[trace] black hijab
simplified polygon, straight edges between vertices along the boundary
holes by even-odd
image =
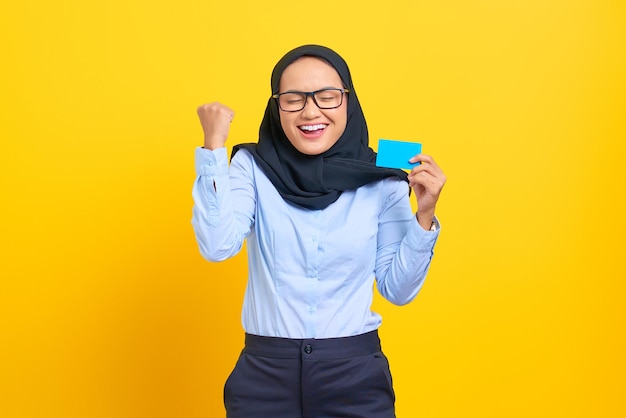
[[[322,209],[336,201],[344,190],[355,189],[363,185],[388,177],[397,177],[407,182],[407,174],[402,170],[383,168],[375,166],[376,153],[368,146],[368,131],[365,119],[353,85],[349,69],[342,57],[329,48],[316,45],[306,45],[294,49],[286,54],[276,65],[272,73],[271,84],[272,94],[278,93],[280,79],[285,68],[299,58],[306,56],[318,57],[329,63],[338,73],[344,85],[349,91],[347,98],[347,122],[346,129],[336,143],[327,151],[319,155],[305,155],[295,149],[286,136],[281,126],[278,104],[275,99],[270,98],[260,127],[258,144],[239,144],[234,147],[231,157],[241,148],[247,149],[284,199],[294,204],[311,209]]]

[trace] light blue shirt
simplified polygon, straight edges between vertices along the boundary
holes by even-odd
[[[439,233],[438,222],[436,231],[427,231],[420,227],[410,205],[407,183],[396,178],[388,178],[342,193],[338,200],[322,210],[312,210],[293,205],[283,199],[246,149],[238,151],[229,165],[225,147],[212,151],[198,147],[195,156],[197,178],[193,188],[194,203],[192,222],[201,254],[210,261],[220,261],[236,255],[247,241],[249,271],[242,312],[242,325],[247,334],[292,338],[329,338],[356,335],[375,330],[381,323],[381,316],[371,310],[374,281],[380,294],[391,302],[400,305],[410,302],[421,288],[433,255],[433,249]]]

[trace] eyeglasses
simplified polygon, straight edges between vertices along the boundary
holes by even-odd
[[[294,112],[301,111],[305,106],[310,95],[317,107],[321,109],[333,109],[342,105],[344,93],[348,93],[350,90],[335,88],[327,88],[311,92],[305,92],[291,91],[272,95],[271,97],[277,100],[279,105],[280,109],[286,112]]]

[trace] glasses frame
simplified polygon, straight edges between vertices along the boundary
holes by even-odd
[[[281,111],[288,112],[298,112],[303,110],[308,102],[308,97],[312,98],[314,103],[319,109],[326,110],[334,109],[340,107],[343,103],[344,94],[351,92],[347,89],[343,88],[325,88],[314,91],[307,92],[299,91],[289,91],[272,95],[271,97],[276,100]],[[286,110],[281,107],[279,97],[285,94],[295,94],[293,93],[301,94],[305,95],[305,99],[301,108],[296,110]],[[315,97],[316,93],[332,90],[341,92],[341,96],[340,102],[337,106],[327,107],[320,106]]]

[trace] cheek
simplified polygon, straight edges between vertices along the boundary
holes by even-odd
[[[341,136],[345,130],[347,126],[347,114],[343,114],[334,120],[338,131],[340,133],[337,135]]]
[[[290,124],[289,117],[285,113],[281,112],[280,113],[280,123],[281,127],[286,134],[288,133]]]
[[[278,111],[280,124],[284,131],[286,121],[285,120],[285,116],[283,112],[279,110]]]
[[[340,110],[339,119],[338,117],[337,123],[342,126],[342,130],[346,130],[345,129],[347,125],[348,111],[348,103],[347,98],[345,99],[341,107],[337,110]]]
[[[289,116],[281,112],[280,121],[281,127],[288,140],[292,143],[294,142],[294,131],[295,125],[293,121]]]
[[[347,118],[345,117],[341,120],[340,125],[340,129],[342,134],[345,130],[347,126]]]

